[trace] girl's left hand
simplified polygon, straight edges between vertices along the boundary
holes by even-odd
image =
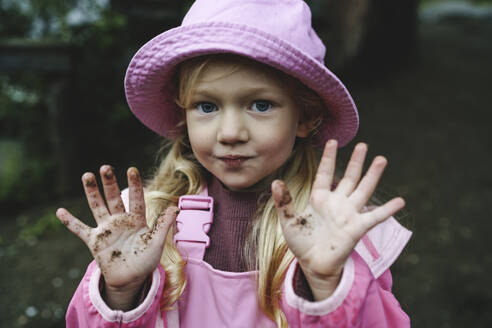
[[[345,262],[358,242],[372,227],[385,220],[404,207],[405,203],[403,199],[398,197],[368,211],[363,210],[375,189],[387,163],[386,159],[381,156],[376,157],[363,178],[361,179],[363,165],[367,151],[367,144],[361,143],[356,145],[343,177],[337,186],[333,188],[337,144],[336,140],[330,140],[326,144],[312,189],[309,205],[301,214],[295,213],[293,202],[285,184],[281,181],[277,180],[272,183],[272,191],[284,235],[289,248],[296,257],[304,273],[313,293],[315,300],[321,300],[330,296],[339,283]]]

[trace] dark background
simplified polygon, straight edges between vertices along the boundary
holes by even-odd
[[[415,232],[411,241],[393,267],[394,293],[412,320],[412,327],[492,327],[491,256],[488,250],[492,194],[490,139],[492,67],[492,9],[488,1],[449,2],[443,1],[307,0],[312,9],[314,26],[327,45],[326,65],[336,72],[351,92],[359,108],[361,127],[355,140],[342,150],[341,162],[347,158],[355,143],[362,140],[370,144],[370,157],[380,154],[387,156],[389,163],[380,191],[388,197],[402,195],[407,201],[407,208],[400,216],[401,222]],[[54,215],[55,209],[63,205],[92,225],[92,219],[83,197],[79,176],[86,171],[96,172],[102,163],[114,165],[121,182],[127,167],[137,165],[147,176],[155,162],[155,153],[162,141],[133,117],[126,104],[123,87],[124,74],[131,57],[142,44],[164,30],[177,26],[192,1],[131,0],[0,0],[0,327],[63,327],[65,310],[91,256],[81,241],[63,228]]]

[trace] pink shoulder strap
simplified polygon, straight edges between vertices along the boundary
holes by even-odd
[[[176,219],[178,232],[174,235],[174,241],[177,245],[178,249],[183,257],[192,258],[202,260],[206,249],[209,246],[210,240],[207,234],[213,221],[213,212],[214,202],[212,197],[208,196],[208,190],[206,186],[199,195],[184,195],[179,198],[178,206],[180,211]]]

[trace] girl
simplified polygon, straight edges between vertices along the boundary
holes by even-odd
[[[105,164],[100,171],[106,202],[102,199],[93,173],[83,174],[82,181],[97,227],[91,229],[62,208],[57,211],[58,218],[87,245],[94,257],[68,308],[66,319],[69,327],[275,327],[409,327],[409,320],[392,294],[390,267],[412,234],[390,217],[405,205],[400,197],[377,207],[366,207],[386,164],[384,157],[376,157],[361,180],[361,172],[368,146],[361,143],[356,146],[342,179],[335,182],[334,171],[337,148],[353,138],[358,126],[357,112],[349,93],[337,78],[322,64],[325,48],[311,27],[311,17],[307,5],[301,0],[264,1],[256,0],[197,0],[184,19],[182,26],[163,33],[144,45],[133,58],[126,75],[126,95],[132,111],[149,128],[172,140],[167,154],[144,190],[137,169],[128,169],[128,189],[120,192],[111,167]],[[317,160],[316,147],[324,147],[321,161]]]

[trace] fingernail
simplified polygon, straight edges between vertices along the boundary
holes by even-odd
[[[364,149],[368,148],[367,147],[367,144],[362,142],[358,144],[357,145],[356,147],[361,150]]]
[[[83,182],[86,187],[96,187],[96,182],[93,174],[88,172],[89,173],[85,173],[82,177]]]
[[[292,198],[289,191],[288,190],[286,185],[282,182],[278,183],[276,184],[278,184],[281,191],[281,198],[279,199],[278,200],[279,207],[283,207],[286,205],[290,204],[292,200]]]
[[[383,156],[380,155],[376,156],[374,160],[375,164],[384,165],[387,163],[387,159]]]
[[[105,178],[109,180],[113,178],[114,176],[113,168],[112,166],[106,165],[104,169],[104,173],[103,174]]]
[[[139,170],[135,167],[130,167],[128,170],[129,173],[138,177],[139,176],[140,176]]]

